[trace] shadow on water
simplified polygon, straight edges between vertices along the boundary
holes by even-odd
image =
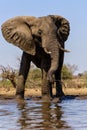
[[[58,130],[56,129],[61,130],[71,130],[71,129],[68,125],[63,119],[62,117],[63,111],[61,111],[61,106],[58,106],[58,104],[50,103],[50,102],[34,101],[30,101],[28,100],[27,102],[27,100],[23,102],[17,102],[17,108],[19,112],[19,116],[17,121],[17,125],[20,126],[20,130]]]

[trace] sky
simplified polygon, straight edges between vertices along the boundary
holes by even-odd
[[[10,65],[11,67],[16,68],[17,66],[17,57],[20,57],[22,53],[22,50],[21,50],[15,46],[12,45],[7,43],[3,37],[1,31],[1,26],[3,23],[4,22],[9,19],[16,16],[34,16],[36,17],[50,15],[50,14],[55,15],[60,15],[66,18],[70,23],[70,34],[68,39],[65,43],[66,50],[67,49],[71,51],[70,53],[65,53],[64,64],[76,65],[78,68],[79,69],[75,72],[78,73],[82,73],[85,71],[87,71],[87,62],[86,58],[87,54],[87,32],[87,0],[0,0],[0,65],[6,66]]]

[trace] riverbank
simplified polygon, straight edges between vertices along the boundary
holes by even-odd
[[[65,95],[69,95],[70,97],[70,95],[75,96],[87,96],[87,88],[67,88],[63,87],[63,91]],[[0,88],[0,98],[14,98],[15,97],[15,93],[17,91],[13,88]],[[28,97],[41,97],[42,96],[41,93],[41,88],[26,88],[25,91],[25,95],[26,99]],[[53,92],[55,95],[55,88],[53,88]]]

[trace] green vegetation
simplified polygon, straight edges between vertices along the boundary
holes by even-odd
[[[34,87],[38,88],[36,87],[41,87],[41,76],[42,78],[41,70],[37,68],[33,69],[31,69],[28,76],[26,83],[26,87],[36,88]]]
[[[10,81],[11,80],[5,80],[7,79],[3,80],[0,80],[0,89],[1,87],[4,88],[8,88],[13,87],[13,86]]]
[[[67,65],[64,65],[62,69],[62,79],[72,79],[73,78],[73,74],[72,73],[69,69]]]

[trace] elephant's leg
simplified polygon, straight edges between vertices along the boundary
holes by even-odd
[[[17,80],[16,94],[16,97],[19,98],[24,98],[25,84],[29,70],[30,66],[30,62],[29,55],[27,53],[23,52],[23,53],[20,66],[19,74]]]
[[[55,75],[56,85],[56,97],[60,97],[64,96],[64,94],[62,88],[61,77],[60,73],[57,73],[57,75]]]
[[[52,97],[52,85],[47,79],[47,73],[43,68],[43,70],[42,74],[43,72],[42,77],[42,97],[46,97],[47,95],[48,98]]]

